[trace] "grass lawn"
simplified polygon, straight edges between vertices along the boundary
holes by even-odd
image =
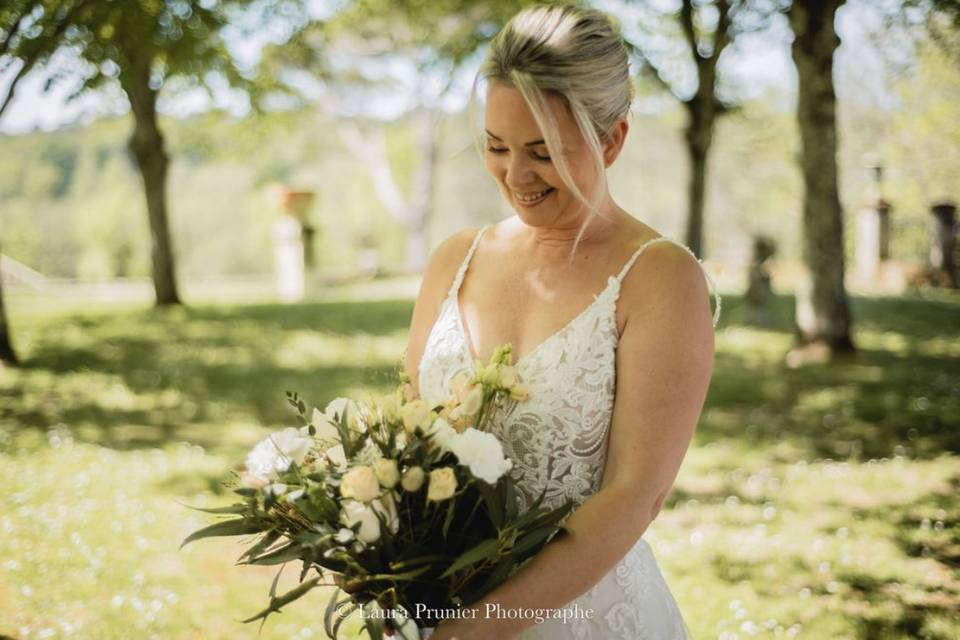
[[[79,304],[10,296],[9,313],[24,368],[0,370],[0,623],[0,634],[18,638],[323,638],[322,614],[327,594],[317,591],[268,621],[259,637],[255,626],[238,622],[264,605],[274,569],[233,566],[241,545],[208,539],[178,550],[179,540],[211,518],[183,506],[221,504],[230,500],[224,484],[248,448],[268,431],[292,423],[283,391],[294,390],[320,406],[336,396],[386,390],[395,381],[413,301],[389,298],[389,284],[372,300],[345,288],[325,301],[298,305],[202,305],[166,310],[149,309],[139,302]],[[853,299],[858,354],[835,364],[789,369],[782,362],[790,343],[791,298],[777,298],[772,329],[746,327],[740,299],[726,295],[718,338],[717,367],[703,418],[668,505],[646,535],[696,638],[960,638],[960,374],[960,295],[926,293],[914,297]],[[280,586],[293,585],[296,570],[288,567]]]

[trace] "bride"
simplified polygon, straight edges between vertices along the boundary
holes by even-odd
[[[490,638],[674,639],[688,637],[683,618],[642,535],[661,509],[683,460],[704,402],[713,367],[714,337],[707,276],[690,252],[624,211],[610,195],[605,174],[623,148],[632,93],[625,46],[607,16],[592,9],[542,6],[522,11],[495,37],[478,78],[485,93],[485,165],[516,214],[495,225],[459,233],[442,243],[430,259],[414,310],[405,367],[421,397],[441,400],[449,395],[451,381],[477,359],[486,362],[496,345],[512,343],[517,376],[530,387],[530,400],[502,406],[491,427],[522,476],[521,497],[526,506],[545,489],[547,507],[572,499],[575,507],[565,522],[566,529],[504,584],[473,605],[477,614],[443,620],[431,637],[435,640],[486,640]],[[542,615],[545,610],[569,609],[571,619]]]

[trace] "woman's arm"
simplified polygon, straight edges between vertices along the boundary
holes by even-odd
[[[447,620],[437,628],[435,640],[495,638],[510,639],[536,620],[485,619],[487,605],[509,608],[562,608],[597,583],[629,551],[657,515],[673,483],[702,410],[713,366],[714,340],[708,291],[700,267],[678,248],[659,245],[648,249],[642,277],[625,280],[621,298],[627,312],[627,321],[618,345],[616,395],[607,458],[601,489],[572,514],[565,524],[570,534],[555,539],[513,577],[473,606],[478,608],[477,619]]]

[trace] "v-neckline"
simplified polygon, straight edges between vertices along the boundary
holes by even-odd
[[[517,369],[548,343],[566,331],[594,308],[601,298],[605,296],[615,283],[619,284],[618,278],[614,276],[609,276],[607,285],[600,293],[595,295],[594,300],[585,308],[560,328],[554,332],[521,357],[514,359],[513,366]],[[459,301],[459,293],[462,286],[461,282],[461,287],[457,287],[450,297],[457,325],[463,345],[462,351],[467,357],[470,363],[480,360],[479,356],[475,355],[473,346],[467,335]]]

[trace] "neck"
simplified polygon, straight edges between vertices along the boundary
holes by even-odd
[[[526,243],[530,249],[566,255],[573,249],[582,228],[583,232],[577,245],[578,249],[604,243],[616,234],[622,227],[625,212],[609,199],[600,209],[601,214],[591,216],[585,208],[577,217],[561,221],[552,225],[539,227],[525,226]]]

